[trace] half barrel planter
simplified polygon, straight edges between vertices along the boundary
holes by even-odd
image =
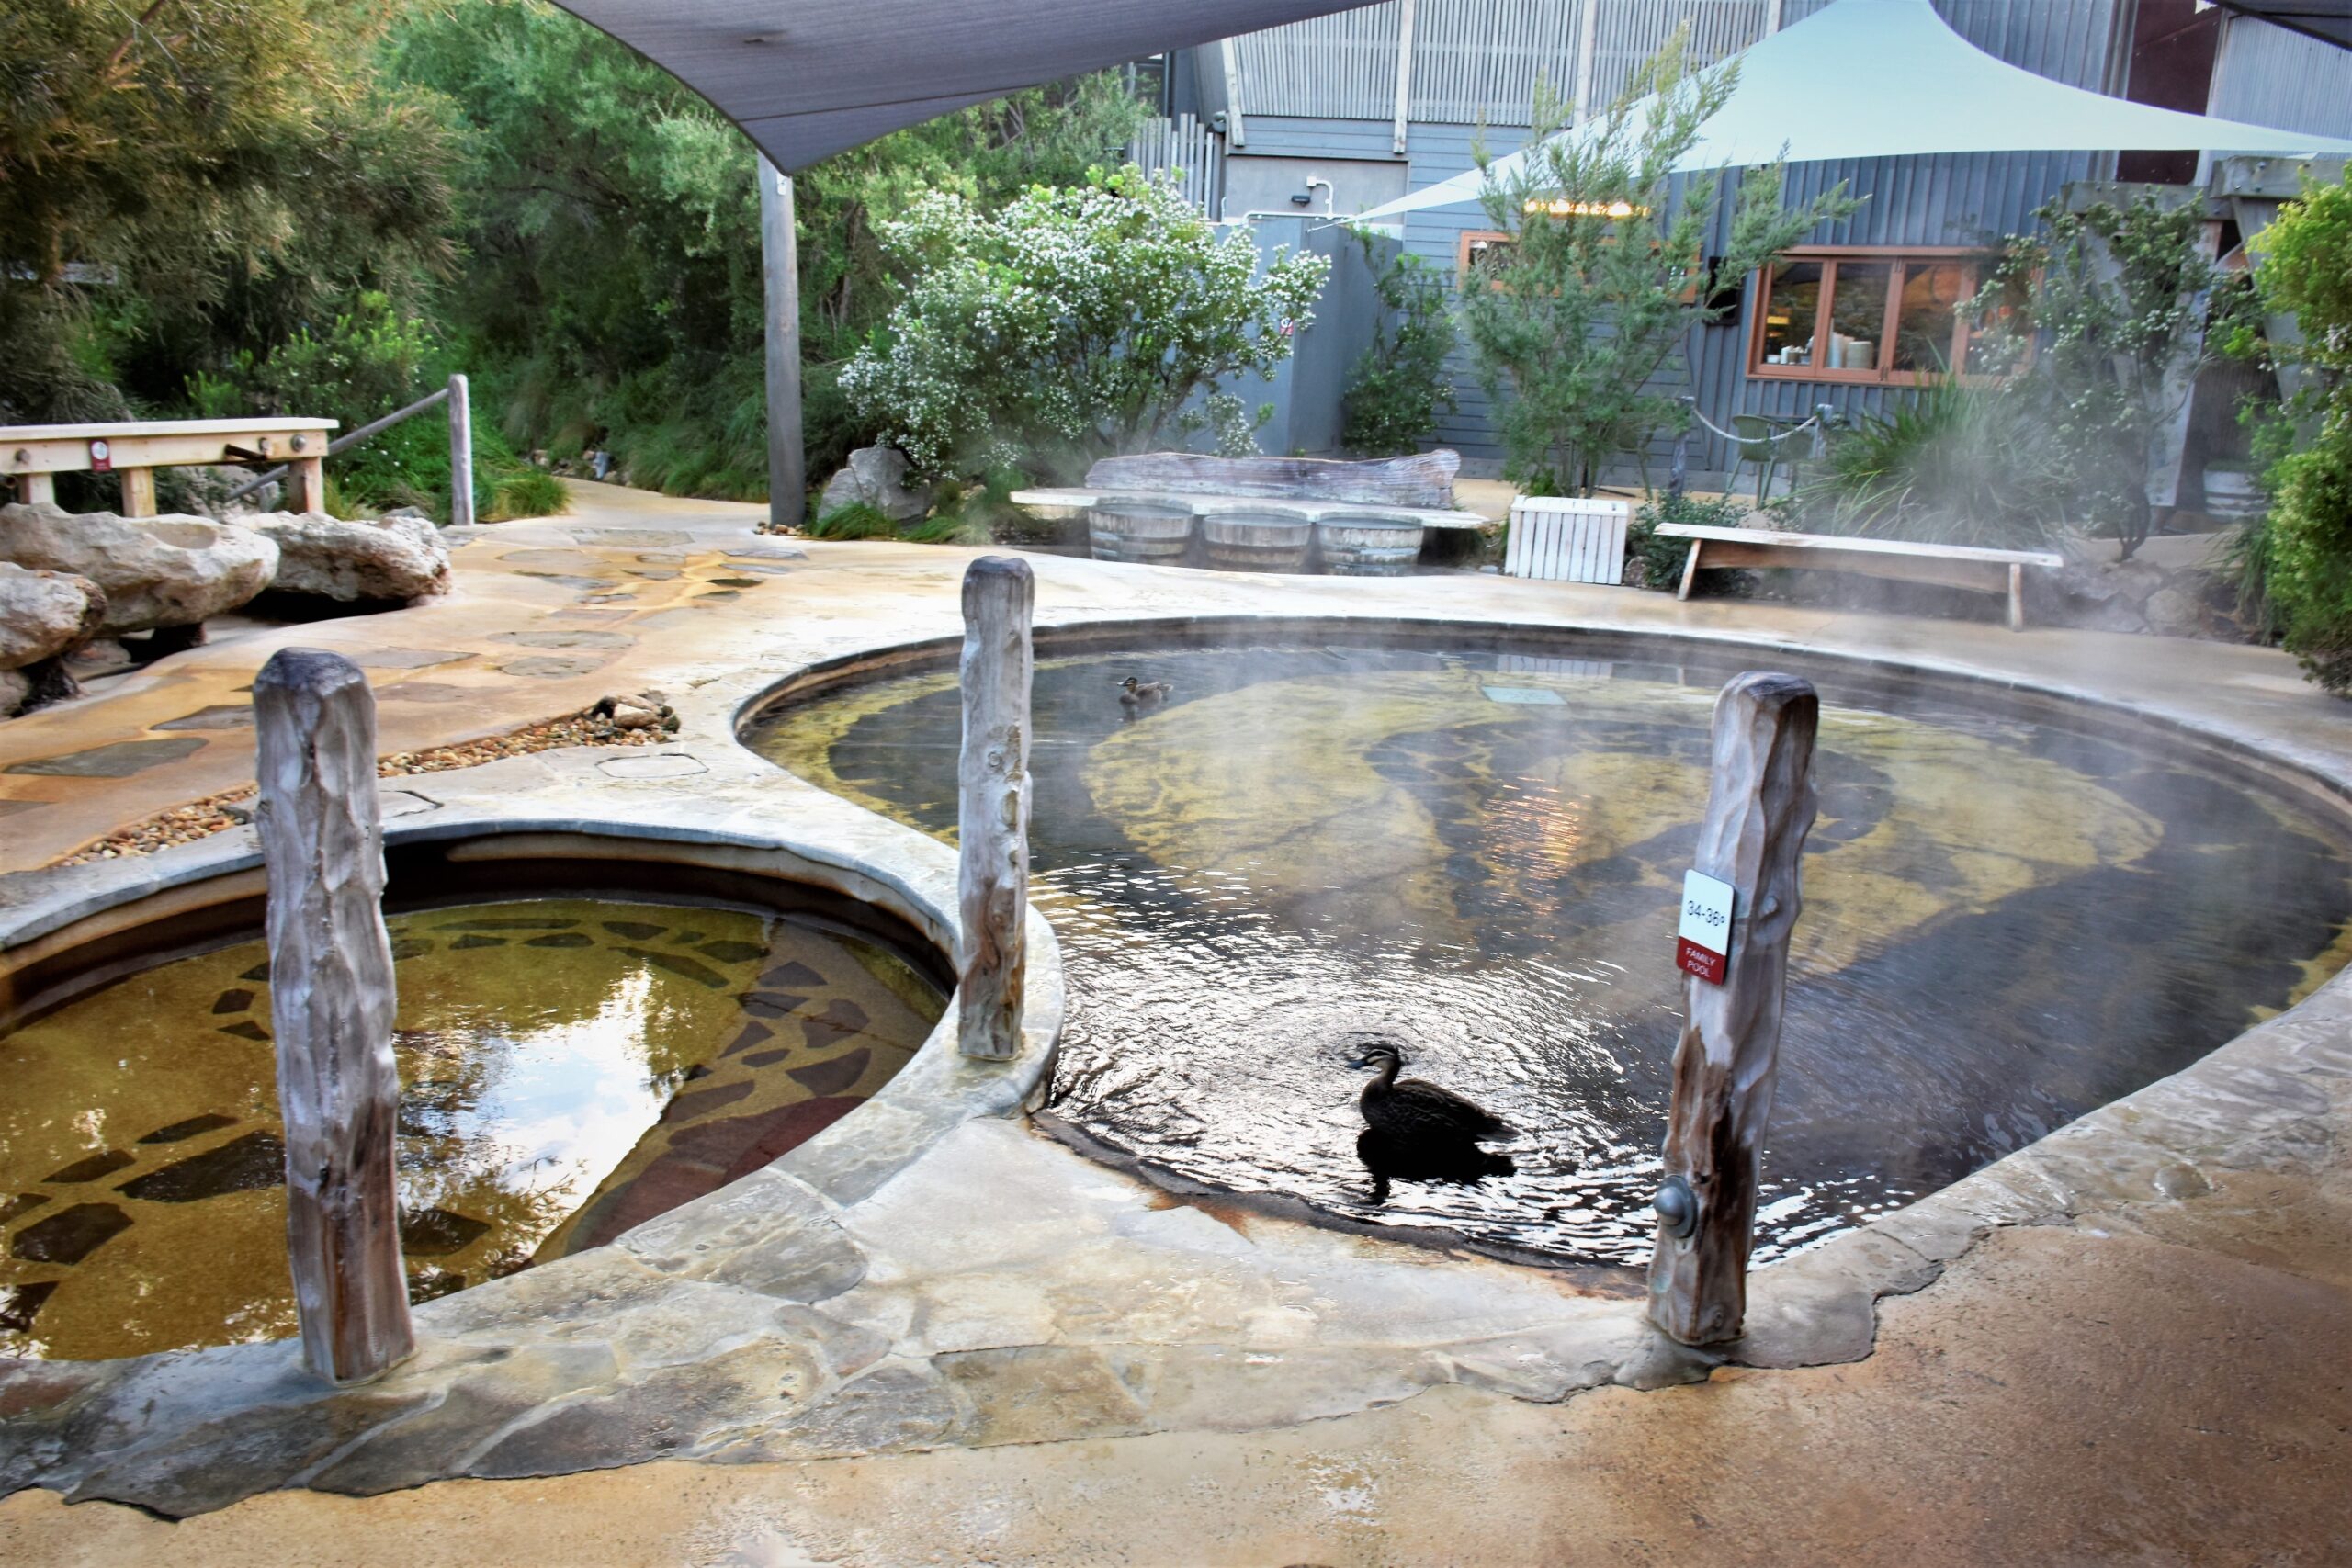
[[[1337,513],[1324,516],[1315,524],[1315,534],[1325,570],[1337,576],[1396,577],[1409,574],[1421,551],[1425,530],[1419,522],[1374,513]]]
[[[1278,573],[1305,572],[1314,536],[1314,524],[1308,517],[1271,510],[1236,509],[1208,513],[1201,521],[1202,538],[1209,564],[1216,570]]]
[[[1133,498],[1104,497],[1089,513],[1090,545],[1092,559],[1108,561],[1170,566],[1182,565],[1193,534],[1193,518],[1190,507]]]

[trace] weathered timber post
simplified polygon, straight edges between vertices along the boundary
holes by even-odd
[[[267,879],[266,924],[278,1093],[285,1132],[289,1253],[306,1364],[340,1384],[373,1379],[414,1351],[399,1234],[394,1145],[398,1082],[391,1043],[396,985],[381,904],[385,873],[377,791],[375,704],[361,670],[337,653],[288,648],[274,655],[254,682],[260,802],[257,818]]]
[[[1031,632],[1035,579],[1025,560],[985,556],[972,562],[964,578],[962,604],[966,628],[960,668],[964,726],[959,763],[960,919],[959,1037],[963,1053],[973,1057],[1005,1061],[1019,1054],[1023,998],[1029,850],[1030,782],[1027,762],[1033,665]]]
[[[763,259],[765,335],[765,383],[768,409],[768,440],[772,533],[800,525],[806,519],[806,480],[795,195],[792,179],[774,167],[763,153],[757,161]]]
[[[1785,674],[1747,672],[1725,684],[1713,710],[1712,792],[1695,854],[1695,869],[1733,886],[1733,914],[1723,984],[1685,974],[1686,1024],[1677,1049],[1657,1240],[1648,1275],[1649,1317],[1661,1331],[1688,1345],[1736,1340],[1742,1332],[1762,1146],[1774,1093],[1790,937],[1801,906],[1799,858],[1817,809],[1811,771],[1819,702],[1810,682]]]
[[[469,379],[465,374],[454,374],[449,378],[447,408],[448,417],[452,484],[450,526],[471,526],[475,521],[475,510]]]

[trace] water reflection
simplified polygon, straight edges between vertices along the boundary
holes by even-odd
[[[903,962],[860,939],[793,919],[740,910],[571,900],[533,900],[405,914],[390,920],[400,998],[394,1048],[401,1083],[396,1156],[413,1296],[434,1296],[602,1240],[785,1153],[886,1084],[930,1031],[944,1000]],[[258,942],[160,966],[118,982],[0,1039],[0,1355],[92,1358],[280,1337],[292,1333],[266,953]]]
[[[1296,647],[1139,650],[1040,662],[1034,752],[1035,900],[1060,934],[1072,998],[1056,1108],[1094,1135],[1196,1181],[1296,1195],[1335,1212],[1605,1262],[1645,1258],[1679,1007],[1670,916],[1705,797],[1710,708],[1734,665],[1688,667],[1507,654]],[[1767,1258],[1934,1189],[2190,1060],[2335,972],[2352,897],[2341,824],[2175,750],[1876,687],[1822,672],[1821,820],[1811,840],[1761,1219]],[[952,833],[958,709],[952,671],[854,687],[780,715],[755,741],[764,753],[826,786],[942,836]],[[1390,1174],[1374,1206],[1345,1043],[1374,1033],[1397,1038],[1419,1070],[1529,1131],[1503,1169],[1462,1182]],[[1165,708],[1130,722],[1107,688],[1134,671],[1176,687]]]

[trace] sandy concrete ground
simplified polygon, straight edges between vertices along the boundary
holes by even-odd
[[[1544,1405],[1456,1384],[1385,1408],[1274,1428],[1036,1442],[790,1464],[661,1463],[526,1482],[448,1482],[363,1500],[275,1492],[175,1525],[108,1503],[67,1506],[41,1491],[0,1500],[0,1561],[11,1563],[2330,1563],[2352,1562],[2352,1175],[2335,1120],[2312,1132],[2304,1158],[2243,1168],[2208,1165],[2178,1189],[1992,1232],[1919,1292],[1881,1301],[1876,1349],[1856,1363],[1787,1371],[1720,1371],[1706,1383],[1645,1393],[1609,1387]],[[486,734],[585,703],[604,690],[707,671],[744,616],[797,618],[816,636],[930,635],[950,625],[961,551],[808,546],[809,571],[692,609],[749,536],[750,510],[589,491],[580,517],[528,525],[468,546],[452,601],[401,615],[255,636],[170,660],[82,704],[0,728],[0,764],[156,736],[158,721],[234,695],[270,649],[287,641],[465,653],[432,673],[472,694],[464,702],[387,703],[387,749]],[[1274,595],[1241,582],[1041,561],[1040,614],[1160,614],[1273,604],[1285,613],[1362,613],[1369,606],[1702,632],[1952,662],[2155,705],[2222,733],[2257,733],[2341,774],[2352,760],[2352,725],[2268,651],[2075,633],[2027,633],[1464,577],[1374,585],[1299,581]],[[250,739],[222,737],[119,779],[0,772],[0,802],[17,800],[0,864],[22,869],[153,809],[250,778]],[[627,624],[632,641],[577,675],[517,677],[498,668],[512,632]],[[528,547],[594,557],[558,583],[495,557]],[[687,533],[686,541],[639,547],[628,526]],[[614,578],[628,605],[578,605]],[[616,619],[560,621],[565,608],[625,609]]]

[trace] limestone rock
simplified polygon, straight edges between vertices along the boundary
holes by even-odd
[[[0,559],[0,670],[14,671],[65,652],[90,639],[105,616],[106,598],[96,583],[84,577],[52,570],[32,569]]]
[[[820,517],[854,504],[870,505],[895,522],[911,522],[927,515],[932,502],[927,491],[907,487],[908,459],[892,447],[874,446],[851,451],[846,466],[833,476],[821,493],[817,513]]]
[[[30,679],[18,670],[0,670],[0,718],[13,716],[21,709],[31,690]]]
[[[446,592],[449,582],[449,553],[429,519],[395,514],[378,520],[344,520],[315,513],[300,514],[275,513],[243,519],[243,524],[275,542],[280,550],[277,571],[269,585],[275,591],[345,602],[407,602]]]
[[[130,667],[136,660],[122,642],[113,637],[96,637],[71,650],[64,656],[72,674],[82,678],[108,673]]]
[[[2205,616],[2197,596],[2184,586],[2177,585],[2160,589],[2149,597],[2143,610],[2150,631],[2160,635],[2180,637],[2197,637],[2204,631]]]
[[[278,565],[276,543],[247,528],[184,514],[130,520],[107,512],[71,515],[51,503],[0,505],[0,561],[88,578],[102,591],[107,604],[99,630],[107,635],[200,625],[206,618],[241,606],[267,586]]]

